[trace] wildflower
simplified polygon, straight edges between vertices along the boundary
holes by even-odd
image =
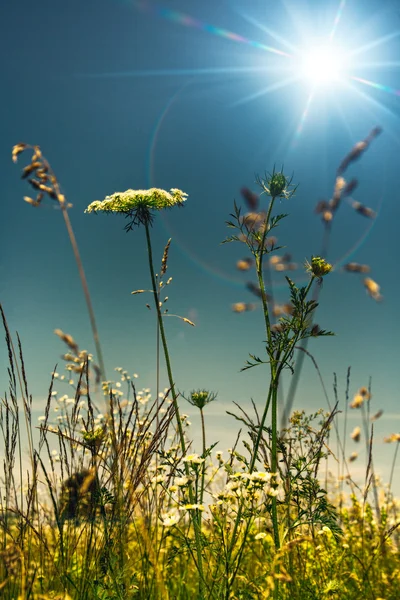
[[[160,474],[155,476],[151,479],[152,484],[153,483],[163,483],[165,480],[165,478],[163,474]]]
[[[85,211],[87,213],[95,212],[118,213],[124,214],[132,219],[130,224],[127,229],[131,229],[133,225],[138,225],[152,222],[151,210],[160,210],[177,206],[182,206],[188,195],[182,191],[173,187],[170,192],[157,188],[151,188],[147,190],[135,190],[129,189],[124,192],[117,192],[107,197],[102,201],[95,201],[90,204]]]
[[[194,390],[190,392],[190,396],[187,398],[182,394],[183,397],[192,405],[196,407],[201,410],[208,404],[215,400],[217,396],[217,394],[210,392],[206,390],[198,390],[196,391]],[[183,419],[183,414],[182,417]]]
[[[187,485],[189,481],[190,480],[186,477],[178,477],[174,479],[176,486],[181,487],[183,487]]]
[[[255,472],[251,474],[251,478],[253,481],[265,483],[269,483],[271,479],[271,473],[264,472],[258,471],[260,472]]]
[[[178,508],[182,511],[185,510],[196,510],[203,511],[205,510],[205,506],[201,504],[187,504]]]
[[[105,432],[102,427],[97,427],[96,429],[89,431],[85,431],[82,436],[84,440],[89,447],[99,448],[104,439]]]
[[[311,259],[311,265],[307,260],[305,265],[307,272],[311,273],[311,275],[320,279],[324,276],[328,274],[332,269],[332,265],[320,257],[316,257],[312,256]]]
[[[201,464],[203,463],[205,459],[200,457],[198,454],[189,454],[191,455],[187,455],[183,458],[183,462],[189,462],[193,464]]]
[[[361,430],[359,426],[356,426],[351,434],[351,440],[352,438],[355,442],[359,442],[361,434]]]
[[[175,510],[174,512],[162,514],[161,517],[162,522],[163,526],[168,527],[175,525],[179,520],[179,515]]]

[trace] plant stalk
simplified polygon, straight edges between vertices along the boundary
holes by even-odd
[[[158,293],[154,268],[150,233],[148,220],[144,222],[145,228],[149,263],[154,299],[166,365],[167,373],[173,401],[181,447],[182,452],[185,457],[186,453],[186,446],[181,418],[177,399],[177,395],[173,378],[168,348],[160,306],[158,297]],[[202,558],[201,535],[201,513],[198,511],[188,511],[193,523],[195,538],[197,558],[197,566],[199,573],[199,585],[200,599],[205,600],[205,583]],[[190,503],[194,504],[194,497],[191,482],[188,487]],[[189,464],[185,461],[185,470],[187,478],[190,480]]]

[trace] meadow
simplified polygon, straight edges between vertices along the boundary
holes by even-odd
[[[227,416],[238,429],[235,444],[227,451],[208,438],[205,417],[209,403],[219,401],[217,392],[203,388],[183,393],[174,377],[173,347],[169,346],[165,324],[168,316],[180,319],[183,328],[196,325],[186,317],[169,313],[171,281],[167,271],[171,240],[166,241],[163,256],[153,256],[152,225],[158,211],[183,207],[188,195],[179,188],[120,191],[88,205],[87,213],[119,213],[127,219],[125,229],[143,237],[143,261],[147,261],[152,285],[150,290],[136,289],[131,294],[145,296],[158,321],[157,380],[150,387],[138,391],[133,374],[116,367],[114,381],[108,380],[95,315],[78,246],[67,211],[71,208],[49,163],[38,147],[19,142],[11,152],[15,164],[30,155],[21,175],[34,193],[23,200],[36,208],[44,201],[58,203],[70,238],[80,276],[93,335],[94,354],[79,349],[79,341],[61,330],[54,331],[65,347],[64,368],[54,371],[49,386],[46,406],[37,424],[32,417],[32,403],[20,337],[10,335],[6,314],[1,310],[9,362],[8,387],[0,399],[0,428],[4,446],[0,509],[0,597],[6,600],[98,600],[119,599],[222,600],[237,599],[314,600],[327,598],[391,600],[400,599],[399,504],[392,491],[400,434],[388,432],[387,442],[394,445],[390,482],[381,482],[374,470],[374,423],[382,414],[370,414],[371,386],[363,387],[350,399],[350,369],[344,400],[334,387],[335,404],[330,403],[323,386],[326,407],[312,414],[293,408],[304,359],[312,361],[319,376],[318,364],[308,347],[308,340],[335,334],[316,323],[318,304],[324,293],[323,282],[334,268],[327,260],[334,219],[345,201],[363,218],[374,219],[375,211],[351,198],[359,182],[346,176],[348,167],[360,159],[381,132],[378,126],[346,153],[337,170],[331,198],[315,206],[325,232],[323,249],[300,266],[294,264],[284,242],[278,238],[279,227],[301,182],[274,168],[257,179],[258,193],[244,187],[241,191],[245,208],[234,203],[225,243],[238,244],[244,257],[237,262],[237,269],[254,274],[257,283],[247,285],[256,298],[254,303],[235,302],[231,309],[238,313],[254,310],[258,302],[265,354],[250,354],[242,370],[263,369],[265,373],[265,395],[249,412],[234,402]],[[351,466],[358,454],[348,451],[347,439],[359,440],[362,433],[368,458],[362,485],[351,477]],[[352,262],[343,269],[360,277],[371,300],[381,302],[380,285],[369,276],[369,266]],[[186,409],[188,403],[200,413],[202,447],[194,449]],[[271,274],[274,270],[285,275],[289,301],[282,306],[275,303]],[[308,283],[298,287],[290,275],[297,268],[304,269]],[[359,423],[351,432],[348,428],[348,411],[358,411]],[[280,386],[284,372],[290,374],[290,388],[285,399]],[[161,392],[159,370],[166,368],[168,386]],[[54,393],[64,385],[67,394]],[[27,454],[30,469],[24,467]]]

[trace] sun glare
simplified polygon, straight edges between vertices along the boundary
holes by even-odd
[[[200,68],[192,67],[133,70],[90,74],[91,77],[119,77],[186,76],[240,75],[260,73],[260,87],[255,90],[248,86],[250,90],[229,101],[229,107],[234,108],[272,94],[293,88],[308,87],[308,94],[293,140],[293,144],[299,139],[317,98],[336,98],[338,91],[355,92],[366,101],[386,110],[385,104],[363,90],[361,85],[399,97],[400,90],[366,78],[366,70],[400,66],[400,62],[387,60],[391,52],[394,57],[398,55],[398,46],[379,48],[400,37],[400,30],[395,30],[370,40],[361,40],[359,33],[365,26],[353,21],[347,6],[348,0],[336,0],[331,4],[337,4],[336,13],[331,15],[333,21],[322,28],[317,25],[320,16],[326,15],[325,3],[321,2],[321,13],[302,19],[295,6],[306,3],[298,2],[293,3],[292,21],[299,21],[297,41],[291,35],[286,39],[280,30],[271,29],[263,20],[259,21],[241,9],[237,11],[246,22],[259,30],[259,41],[200,19],[189,14],[140,0],[127,0],[139,10],[222,39],[230,43],[236,43],[264,54],[265,58],[249,65],[212,65]]]
[[[325,46],[321,45],[312,48],[306,51],[302,56],[300,71],[301,77],[307,80],[312,84],[317,86],[338,83],[343,75],[344,65],[343,57],[340,49],[332,46]]]

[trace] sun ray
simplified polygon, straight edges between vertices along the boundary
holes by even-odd
[[[298,79],[296,77],[292,77],[285,80],[277,82],[255,93],[238,100],[232,104],[230,104],[230,108],[234,108],[240,105],[244,104],[269,93],[287,86],[291,84]]]
[[[237,11],[243,19],[250,23],[269,35],[273,39],[289,49],[293,55],[299,51],[296,47],[272,30],[263,25],[258,21],[245,13],[241,11]]]
[[[396,89],[390,86],[385,85],[374,82],[361,78],[355,76],[351,76],[351,79],[373,88],[396,96],[400,96],[400,89]]]
[[[180,76],[206,75],[223,74],[234,74],[238,73],[243,74],[250,74],[260,72],[282,71],[278,66],[271,65],[269,66],[232,67],[221,67],[174,69],[157,69],[137,70],[121,71],[101,73],[77,74],[75,75],[79,77],[101,78],[120,77],[136,77],[169,76],[173,75]]]
[[[362,68],[370,68],[372,69],[379,68],[400,67],[400,61],[384,61],[380,62],[371,62],[363,63],[357,62],[357,67],[361,69]]]
[[[382,103],[376,100],[366,93],[361,90],[358,86],[347,83],[348,87],[355,93],[362,97],[368,103],[372,104],[377,107],[382,111],[387,113],[393,118],[398,118],[397,114],[388,108]]]
[[[329,38],[332,41],[335,34],[344,10],[344,8],[346,4],[346,0],[341,0],[338,10],[336,14],[334,22]]]
[[[367,44],[363,46],[358,47],[347,55],[352,57],[367,51],[378,46],[383,44],[399,36],[400,36],[400,31],[398,30],[391,33],[376,39]]]
[[[244,97],[233,99],[232,108],[240,106],[299,82],[308,83],[309,89],[304,109],[299,119],[292,124],[294,132],[289,141],[289,149],[294,147],[301,137],[306,126],[311,117],[311,106],[325,98],[329,99],[333,90],[337,96],[340,86],[347,87],[381,111],[385,111],[393,116],[393,112],[368,94],[361,91],[362,86],[384,92],[393,96],[400,96],[400,91],[390,86],[358,76],[362,69],[396,68],[400,66],[400,61],[380,60],[376,52],[371,62],[365,55],[364,62],[354,61],[354,57],[358,57],[399,38],[400,30],[397,29],[369,41],[365,39],[362,45],[347,48],[339,43],[333,44],[334,38],[338,39],[339,29],[347,30],[350,25],[344,17],[348,4],[347,0],[337,0],[331,26],[327,25],[325,33],[318,27],[309,32],[302,13],[282,2],[288,16],[292,21],[295,38],[292,34],[289,41],[278,29],[266,26],[249,13],[247,8],[234,10],[242,19],[262,32],[262,38],[276,43],[277,47],[262,43],[238,33],[217,26],[183,12],[146,0],[125,0],[127,4],[138,10],[180,25],[210,34],[219,38],[236,42],[272,55],[265,65],[232,67],[215,67],[137,70],[92,74],[88,77],[168,77],[175,76],[180,77],[205,76],[210,78],[221,75],[249,75],[260,74],[260,88]],[[274,73],[274,79],[267,78],[266,87],[262,86],[262,73]]]
[[[293,149],[300,138],[302,132],[308,115],[309,111],[314,95],[314,91],[311,91],[308,97],[304,110],[300,119],[299,124],[294,134],[291,144],[291,148]]]
[[[287,53],[278,49],[250,39],[225,29],[213,25],[192,17],[190,15],[154,4],[151,4],[142,0],[133,0],[132,5],[145,12],[149,12],[176,23],[201,30],[212,34],[221,37],[237,42],[243,43],[270,53],[288,57],[291,56]]]

